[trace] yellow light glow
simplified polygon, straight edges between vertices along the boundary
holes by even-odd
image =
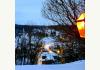
[[[76,20],[81,20],[85,18],[85,13],[82,13],[78,19]]]
[[[52,51],[48,49],[49,54],[50,53],[54,53]]]
[[[78,19],[77,20],[77,27],[81,38],[82,36],[84,39],[85,35],[85,13],[82,13]]]
[[[77,26],[79,30],[84,29],[84,21],[82,22],[77,22]]]
[[[50,48],[50,46],[54,45],[51,43],[46,44],[44,45],[44,49],[46,49],[49,53],[53,53]]]
[[[58,55],[60,52],[58,49],[57,51]]]

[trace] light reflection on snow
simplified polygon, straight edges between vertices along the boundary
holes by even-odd
[[[47,56],[47,59],[51,60],[52,58],[54,60],[53,56],[57,56],[57,54],[53,52],[50,48],[52,48],[54,45],[53,41],[52,43],[48,43],[43,46],[43,48],[48,52],[42,52],[44,51],[40,52],[40,53],[38,57],[38,64],[41,65],[43,60],[46,60],[41,58],[43,57],[41,56]]]

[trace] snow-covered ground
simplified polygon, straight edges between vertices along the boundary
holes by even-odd
[[[16,70],[85,70],[85,60],[80,60],[82,61],[78,61],[70,63],[63,64],[53,65],[16,65],[15,69],[16,67]]]

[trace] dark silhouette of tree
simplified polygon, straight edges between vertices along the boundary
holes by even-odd
[[[69,25],[69,24],[73,25],[74,24],[75,26],[76,21],[80,14],[84,12],[85,10],[84,6],[85,7],[84,3],[85,5],[85,1],[83,0],[48,0],[44,2],[43,5],[42,13],[44,17],[53,21],[60,25],[67,25],[65,24]]]

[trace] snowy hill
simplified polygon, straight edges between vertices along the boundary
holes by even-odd
[[[78,61],[70,63],[63,64],[53,65],[16,65],[16,70],[85,70],[85,60],[80,60],[82,61]]]

